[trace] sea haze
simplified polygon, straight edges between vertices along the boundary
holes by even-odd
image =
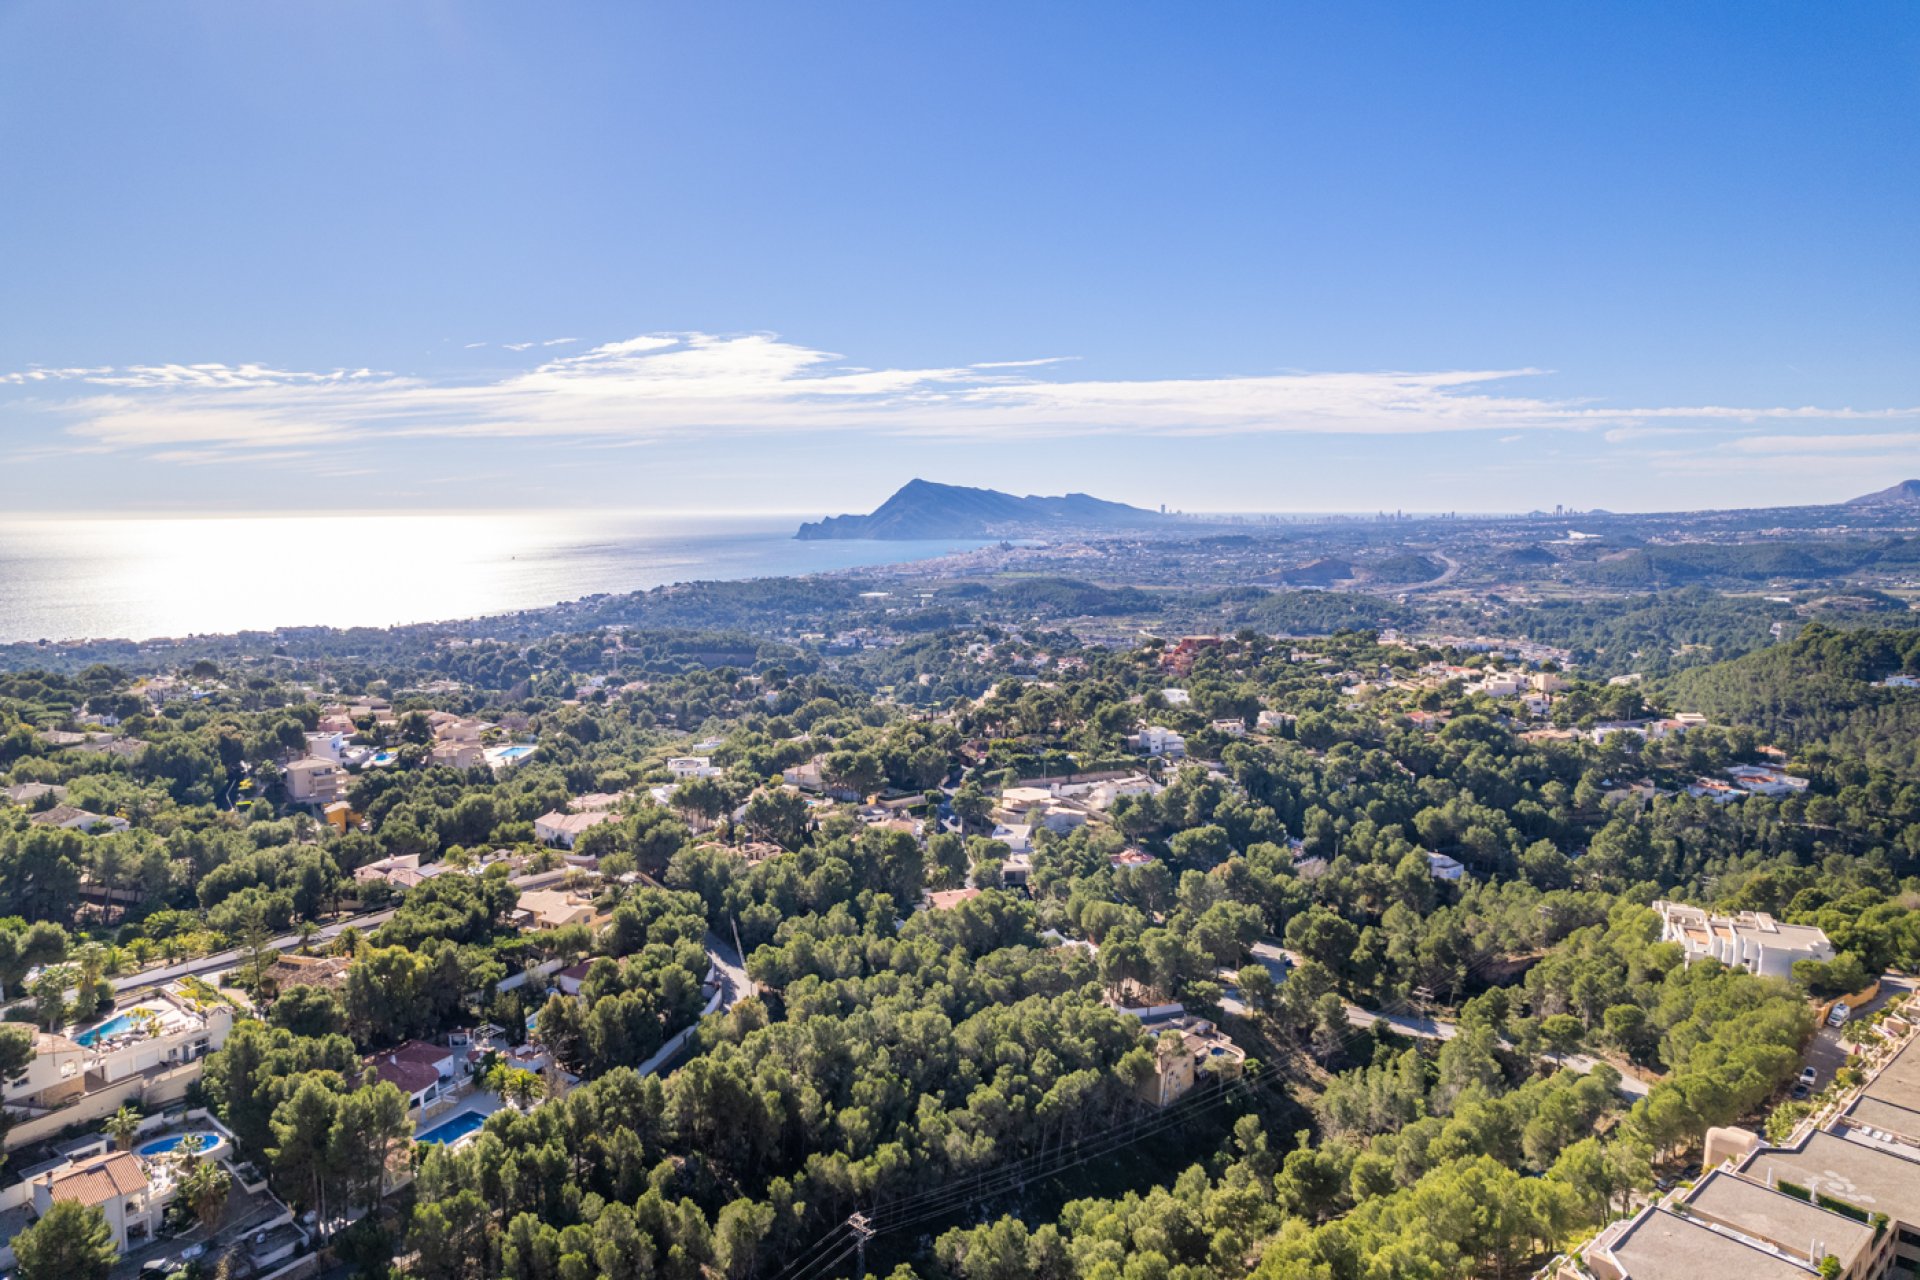
[[[766,515],[721,517],[632,514],[459,514],[177,518],[0,518],[0,642],[209,634],[299,625],[376,626],[465,618],[549,605],[591,594],[635,591],[677,581],[783,576],[921,559],[981,545],[975,540],[804,542],[792,538],[797,519]]]

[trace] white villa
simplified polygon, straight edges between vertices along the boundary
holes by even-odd
[[[1786,979],[1792,976],[1792,964],[1797,960],[1832,961],[1835,952],[1824,931],[1816,927],[1778,923],[1767,913],[1742,911],[1732,916],[1715,916],[1700,908],[1662,900],[1651,904],[1662,920],[1662,940],[1681,944],[1689,961],[1711,957],[1731,967],[1742,967],[1758,975]]]

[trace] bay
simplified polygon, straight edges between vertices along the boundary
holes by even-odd
[[[0,642],[102,638],[142,639],[311,625],[381,626],[476,617],[679,582],[794,575],[910,561],[977,547],[979,541],[796,541],[797,515],[691,516],[678,513],[508,513],[339,514],[194,517],[0,517]]]

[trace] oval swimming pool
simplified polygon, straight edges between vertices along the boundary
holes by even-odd
[[[222,1136],[212,1131],[195,1131],[188,1133],[178,1133],[155,1139],[138,1146],[135,1150],[137,1155],[150,1158],[173,1153],[179,1149],[187,1137],[196,1137],[201,1139],[200,1155],[204,1157],[214,1154],[223,1144]]]

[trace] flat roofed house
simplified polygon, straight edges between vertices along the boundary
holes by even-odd
[[[1144,1027],[1155,1056],[1155,1071],[1136,1087],[1136,1095],[1153,1106],[1163,1107],[1174,1103],[1191,1091],[1207,1074],[1224,1075],[1236,1073],[1245,1062],[1245,1053],[1206,1019],[1181,1014],[1165,1021],[1154,1021]]]
[[[283,772],[289,799],[300,804],[327,805],[344,798],[342,793],[347,774],[336,761],[309,755],[285,765]]]
[[[1764,912],[1741,912],[1731,916],[1714,916],[1700,908],[1667,901],[1656,901],[1651,907],[1663,919],[1662,940],[1681,944],[1689,962],[1709,957],[1762,976],[1788,979],[1797,960],[1831,961],[1835,953],[1825,933],[1817,927],[1781,924]]]
[[[1030,854],[1032,850],[1032,828],[1030,824],[1020,823],[996,823],[989,838],[1007,845],[1011,854]]]
[[[1136,750],[1146,755],[1176,759],[1185,758],[1186,744],[1183,736],[1169,728],[1149,725],[1141,729],[1131,740]]]
[[[1054,798],[1051,788],[1035,786],[1013,786],[1004,789],[999,799],[999,808],[1011,814],[1023,813],[1030,809],[1041,808],[1049,804]]]
[[[157,1070],[169,1070],[196,1062],[222,1047],[234,1022],[234,1009],[225,1003],[202,1003],[171,987],[76,1034],[75,1041],[85,1043],[88,1053],[89,1088],[97,1088]]]

